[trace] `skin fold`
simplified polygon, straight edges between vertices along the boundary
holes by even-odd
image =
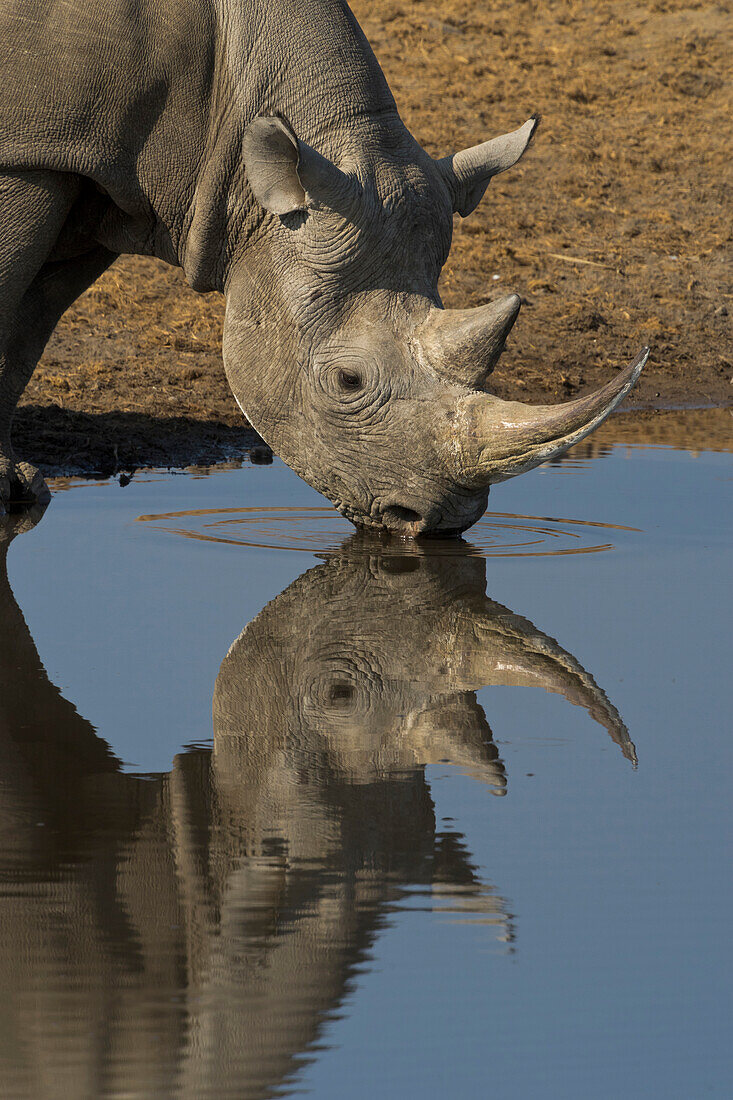
[[[103,739],[50,682],[7,579],[6,556],[11,539],[39,519],[40,510],[0,520],[0,850],[0,967],[6,1034],[22,1037],[4,1048],[0,1097],[82,1096],[98,1092],[169,1096],[269,1096],[295,1076],[372,953],[374,941],[395,906],[419,904],[484,924],[488,936],[521,951],[510,903],[478,873],[460,831],[439,831],[425,765],[450,762],[484,786],[487,796],[511,794],[510,779],[475,691],[485,685],[538,686],[584,708],[633,762],[636,753],[619,714],[586,670],[559,643],[485,594],[485,562],[479,558],[399,556],[383,542],[356,539],[294,581],[247,626],[224,658],[213,691],[213,747],[180,752],[168,773],[142,777],[126,773]]]
[[[539,121],[533,117],[515,131],[434,161],[404,127],[378,63],[344,0],[118,0],[6,0],[0,20],[0,508],[48,499],[42,477],[12,451],[13,411],[62,312],[123,252],[155,256],[182,268],[192,288],[225,293],[224,364],[235,398],[254,426],[278,454],[354,523],[406,536],[463,532],[484,513],[490,484],[530,469],[585,436],[618,404],[638,376],[645,354],[605,388],[580,420],[573,403],[562,412],[501,402],[483,388],[519,311],[516,295],[473,310],[444,311],[436,284],[451,245],[453,215],[469,216],[494,175],[511,167],[526,150]]]

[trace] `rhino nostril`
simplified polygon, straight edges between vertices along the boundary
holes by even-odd
[[[388,505],[382,509],[382,517],[388,527],[402,528],[408,525],[412,526],[422,520],[421,514],[409,508],[399,505]]]

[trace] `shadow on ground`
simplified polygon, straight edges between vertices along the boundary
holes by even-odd
[[[158,417],[144,413],[124,412],[85,413],[48,406],[21,406],[16,413],[13,431],[14,447],[19,456],[39,467],[45,475],[68,475],[109,477],[121,472],[130,473],[140,467],[180,467],[209,464],[243,456],[254,448],[263,449],[262,439],[247,424],[236,428],[217,421],[183,417]]]

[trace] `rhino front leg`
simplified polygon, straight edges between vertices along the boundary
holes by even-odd
[[[47,261],[80,189],[76,177],[53,173],[31,172],[0,176],[0,514],[11,505],[24,506],[48,500],[48,491],[41,475],[31,465],[16,458],[11,444],[11,425],[16,406],[54,328],[63,312],[114,260],[115,254],[97,246],[82,256],[59,262]]]
[[[0,423],[5,432],[0,437],[0,506],[26,507],[35,503],[46,503],[51,497],[40,472],[27,462],[16,459],[9,434],[12,416],[18,401],[59,319],[72,302],[92,284],[116,258],[116,254],[98,245],[91,251],[73,259],[44,264],[20,303],[4,355],[0,360],[0,377],[4,368],[7,373],[7,388],[0,380],[0,394],[12,403],[9,413]]]

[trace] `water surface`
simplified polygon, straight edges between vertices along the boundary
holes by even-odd
[[[607,431],[602,444],[493,490],[487,517],[461,542],[414,545],[362,539],[280,463],[195,475],[142,474],[128,486],[59,483],[51,506],[34,530],[0,544],[0,1096],[12,1097],[375,1097],[619,1097],[729,1095],[730,968],[731,576],[733,461],[729,452],[681,449],[614,444]]]

